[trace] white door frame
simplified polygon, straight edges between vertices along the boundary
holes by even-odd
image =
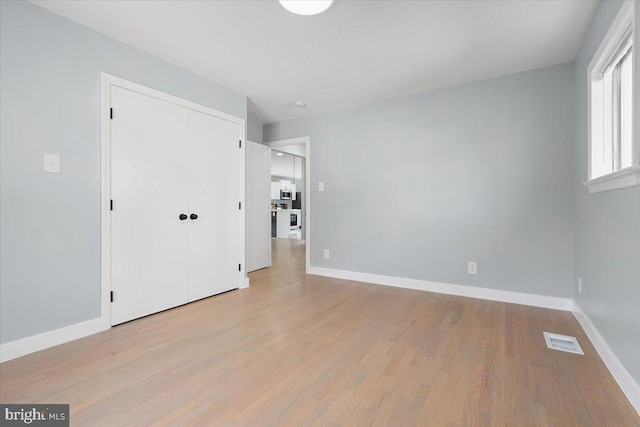
[[[275,141],[264,143],[271,148],[275,148],[294,145],[305,145],[305,208],[306,212],[305,221],[306,235],[305,242],[305,273],[309,275],[310,262],[311,234],[311,178],[310,180],[311,174],[311,160],[310,137],[307,136],[301,137]]]
[[[245,245],[245,156],[246,127],[244,119],[147,87],[106,73],[101,73],[101,226],[101,319],[103,323],[103,330],[109,329],[111,325],[110,295],[111,287],[111,223],[110,218],[111,182],[111,145],[110,122],[111,103],[110,94],[112,85],[135,92],[235,123],[240,124],[240,131],[238,137],[241,142],[240,167],[240,192],[239,196],[242,208],[239,233],[240,237],[240,250],[239,257],[242,267],[238,274],[238,288],[245,287],[246,270]],[[116,110],[113,117],[117,116]]]

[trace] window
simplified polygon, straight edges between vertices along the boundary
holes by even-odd
[[[634,1],[626,1],[589,65],[588,74],[589,86],[589,180],[585,183],[591,193],[638,185],[640,185],[640,169],[637,148],[634,142],[634,108],[637,112],[638,106],[633,104],[634,20]]]

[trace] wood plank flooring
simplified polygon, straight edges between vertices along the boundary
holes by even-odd
[[[4,403],[71,403],[71,426],[132,426],[171,425],[217,426],[491,426],[640,426],[640,421],[571,313],[304,275],[304,246],[295,241],[279,240],[274,241],[274,266],[251,274],[251,288],[223,294],[112,328],[106,332],[0,364],[0,401]],[[546,349],[542,334],[545,330],[577,337],[585,352],[585,357]]]

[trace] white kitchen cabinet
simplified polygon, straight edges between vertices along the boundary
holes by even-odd
[[[289,238],[291,216],[291,210],[287,209],[277,210],[277,223],[276,238]]]
[[[292,181],[285,180],[281,180],[280,182],[280,186],[281,190],[290,190],[291,182]]]
[[[280,183],[278,182],[271,182],[271,198],[272,200],[276,200],[280,199],[280,188],[281,190]]]

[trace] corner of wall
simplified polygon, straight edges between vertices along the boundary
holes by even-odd
[[[574,307],[573,312],[574,316],[579,323],[612,375],[635,410],[640,414],[640,387],[623,365],[598,331],[577,301],[574,301]]]

